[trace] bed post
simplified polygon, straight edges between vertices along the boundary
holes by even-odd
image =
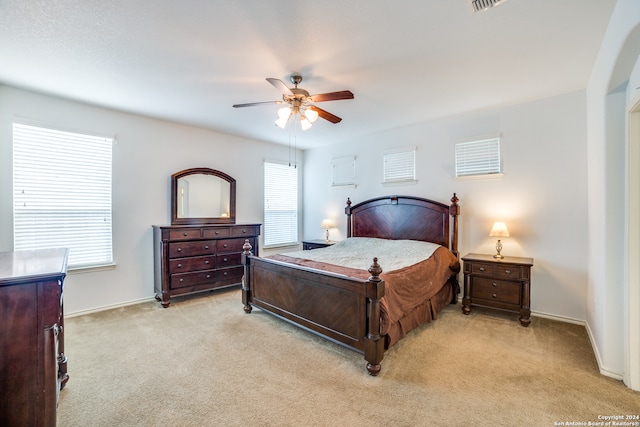
[[[247,238],[242,248],[243,252],[241,256],[241,261],[244,266],[244,274],[242,278],[242,301],[244,305],[244,310],[246,314],[251,313],[252,309],[250,302],[250,291],[251,293],[250,285],[251,281],[250,274],[250,260],[249,255],[253,255],[251,251],[252,247]]]
[[[449,209],[449,213],[453,220],[452,234],[451,239],[451,250],[456,257],[459,258],[458,245],[458,216],[460,213],[460,208],[458,204],[459,199],[457,198],[456,193],[453,193],[453,197],[451,199],[452,204]]]
[[[378,258],[374,258],[373,263],[368,271],[371,273],[366,285],[367,309],[367,334],[365,340],[365,347],[364,352],[365,360],[368,362],[366,367],[369,374],[373,376],[377,376],[381,368],[381,363],[384,353],[384,338],[381,334],[380,309],[380,301],[384,294],[385,287],[384,281],[379,277],[383,270],[378,263]]]
[[[351,215],[351,205],[352,203],[349,197],[348,198],[346,203],[345,212],[346,216],[347,214],[347,233],[346,237],[348,238],[351,237],[352,232]]]

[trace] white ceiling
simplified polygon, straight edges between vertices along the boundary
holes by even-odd
[[[287,82],[292,71],[304,75],[303,87],[313,94],[350,89],[356,99],[320,103],[320,107],[344,119],[337,125],[319,119],[313,127],[297,136],[298,146],[304,148],[355,140],[367,141],[368,134],[454,114],[534,100],[585,88],[616,0],[509,0],[482,13],[473,13],[468,0],[255,0],[0,0],[0,83],[139,114],[204,127],[231,134],[286,144],[291,132],[274,127],[277,105],[235,109],[232,104],[280,99],[280,93],[264,79],[271,76]]]

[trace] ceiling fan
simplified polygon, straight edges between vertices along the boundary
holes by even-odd
[[[302,82],[303,78],[299,75],[292,75],[289,80],[294,84],[294,88],[290,88],[281,80],[274,78],[266,78],[267,81],[282,93],[282,100],[239,104],[232,105],[235,108],[248,107],[253,106],[275,104],[287,104],[287,106],[283,107],[278,110],[278,118],[275,124],[284,129],[287,123],[291,117],[299,119],[302,130],[308,129],[317,118],[320,117],[332,123],[339,123],[342,119],[335,115],[314,105],[314,103],[355,98],[353,93],[348,90],[312,95],[307,91],[298,87],[298,84]]]

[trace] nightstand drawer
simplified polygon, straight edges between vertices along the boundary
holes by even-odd
[[[517,280],[522,278],[521,268],[517,266],[501,265],[496,265],[496,277]]]
[[[493,276],[495,273],[495,267],[493,264],[487,263],[475,262],[471,264],[471,274],[486,275]]]
[[[521,298],[521,287],[520,283],[477,277],[473,279],[471,294],[471,299],[480,299],[505,303],[510,304],[519,305]]]

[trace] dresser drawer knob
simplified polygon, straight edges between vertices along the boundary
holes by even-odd
[[[187,237],[186,236],[189,234],[187,232],[183,232],[183,236]]]
[[[497,295],[496,294],[492,294],[493,299],[494,298],[497,298]]]
[[[246,233],[246,230],[244,229],[243,228],[242,233]]]
[[[207,260],[206,259],[205,264],[209,264],[209,260]]]
[[[215,233],[217,235],[219,235],[219,231],[216,230]]]
[[[182,264],[179,263],[177,266],[178,268],[182,268]]]
[[[185,279],[181,278],[180,277],[179,282],[183,282],[184,280]]]
[[[480,267],[479,270],[481,271],[485,271],[485,268],[484,267]]]
[[[497,287],[497,285],[494,281],[492,284],[493,287]]]
[[[223,247],[226,248],[229,246],[227,244],[223,244]]]
[[[182,248],[178,248],[177,251],[177,252],[181,252],[182,250]]]
[[[226,272],[224,272],[223,275],[226,276],[229,274]]]
[[[505,270],[505,272],[508,276],[511,272],[510,270]]]
[[[206,278],[208,279],[212,276],[210,274],[207,274]]]
[[[227,262],[229,260],[227,258],[223,258],[223,262]]]
[[[206,244],[204,248],[207,250],[209,249],[209,246],[207,245]]]

